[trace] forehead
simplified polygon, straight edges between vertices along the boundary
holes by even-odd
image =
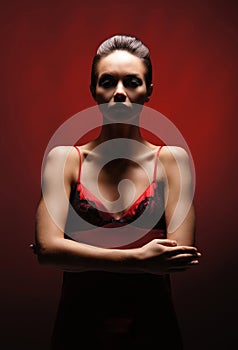
[[[114,74],[119,75],[126,75],[133,74],[143,76],[146,74],[146,67],[142,59],[124,50],[116,50],[110,54],[105,57],[102,57],[99,61],[97,67],[97,71],[99,76],[106,73]]]

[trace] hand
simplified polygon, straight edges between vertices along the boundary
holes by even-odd
[[[184,271],[199,263],[199,259],[201,255],[197,250],[197,248],[192,246],[177,246],[177,242],[167,239],[155,239],[150,242],[141,248],[140,263],[140,268],[145,272],[154,274],[158,275]]]

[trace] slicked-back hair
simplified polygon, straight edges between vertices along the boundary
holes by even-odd
[[[95,93],[98,76],[97,69],[97,65],[101,58],[107,56],[116,50],[124,50],[143,60],[146,67],[147,71],[145,75],[146,85],[148,89],[152,82],[152,67],[149,50],[140,40],[135,37],[130,36],[126,35],[116,35],[111,37],[103,42],[98,48],[95,57],[93,58],[91,74],[91,81],[90,88],[94,97]]]

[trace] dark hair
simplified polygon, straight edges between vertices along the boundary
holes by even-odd
[[[91,78],[91,82],[90,86],[92,94],[94,95],[96,87],[98,75],[97,70],[97,65],[100,59],[108,55],[116,50],[125,50],[139,58],[143,60],[147,69],[145,77],[147,89],[151,85],[152,81],[152,66],[151,62],[149,49],[138,39],[134,37],[126,35],[117,35],[108,39],[101,44],[98,49],[92,63]]]

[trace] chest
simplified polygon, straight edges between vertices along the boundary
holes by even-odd
[[[112,162],[101,168],[96,165],[85,162],[82,168],[80,181],[84,188],[85,188],[95,197],[111,212],[122,213],[136,201],[149,187],[153,180],[154,168],[152,162],[148,161],[138,165],[133,162],[116,162]]]

